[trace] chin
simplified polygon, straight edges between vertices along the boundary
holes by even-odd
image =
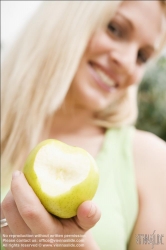
[[[76,96],[77,104],[83,108],[88,109],[90,111],[94,112],[98,112],[107,108],[110,104],[111,102],[109,97],[109,99],[104,96],[100,92],[95,90],[96,89],[90,88],[86,89],[86,88],[81,89],[77,90],[77,94]]]

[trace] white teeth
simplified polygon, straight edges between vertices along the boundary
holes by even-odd
[[[111,87],[115,87],[116,86],[115,82],[108,77],[104,72],[97,68],[95,68],[95,70],[96,72],[104,83]]]

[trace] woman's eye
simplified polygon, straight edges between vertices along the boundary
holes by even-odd
[[[140,51],[139,50],[137,59],[139,63],[144,64],[148,61],[149,57],[146,53]]]
[[[117,37],[121,37],[122,35],[122,33],[120,29],[117,25],[113,23],[109,23],[108,26],[109,31],[114,35]]]

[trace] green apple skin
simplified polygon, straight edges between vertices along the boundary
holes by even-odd
[[[97,167],[95,166],[95,162],[92,156],[87,152],[81,148],[77,148],[77,150],[81,150],[85,157],[90,157],[91,164],[89,172],[87,178],[80,183],[74,186],[68,191],[60,195],[56,196],[51,196],[47,193],[43,192],[37,176],[34,170],[34,164],[36,156],[38,152],[41,148],[47,144],[51,143],[55,144],[59,143],[63,144],[59,140],[49,139],[38,144],[30,153],[25,163],[24,167],[23,172],[29,184],[32,188],[40,200],[43,205],[46,209],[50,213],[61,218],[71,218],[77,214],[77,210],[80,204],[87,200],[91,200],[94,196],[97,190],[98,185],[99,181],[99,174],[97,170],[96,172]],[[68,148],[75,148],[63,143],[65,145],[65,149],[67,152]],[[64,155],[65,158],[65,152]]]

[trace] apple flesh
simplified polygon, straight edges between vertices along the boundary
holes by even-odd
[[[49,139],[42,142],[35,147],[30,153],[26,161],[23,171],[28,182],[38,197],[45,208],[51,213],[61,218],[70,218],[76,215],[78,206],[83,202],[87,200],[91,200],[94,196],[96,192],[98,185],[99,179],[99,175],[97,167],[95,162],[92,156],[82,148],[74,147],[68,145],[62,142],[53,139]]]

